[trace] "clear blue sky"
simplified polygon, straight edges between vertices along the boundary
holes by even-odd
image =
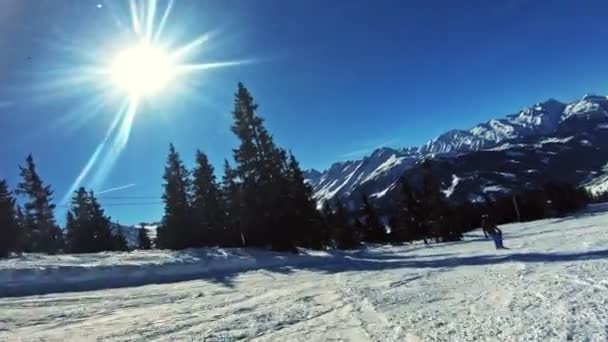
[[[134,120],[129,141],[96,191],[133,184],[126,189],[110,193],[114,196],[151,196],[147,199],[107,199],[102,202],[112,217],[126,224],[161,218],[162,205],[114,206],[109,204],[131,202],[159,202],[161,178],[169,142],[174,143],[189,167],[197,147],[206,152],[217,168],[237,144],[229,129],[233,95],[238,81],[244,82],[259,103],[261,113],[280,145],[292,149],[305,168],[326,168],[334,161],[358,157],[381,145],[400,147],[418,145],[448,129],[466,128],[478,122],[517,111],[524,106],[552,97],[570,101],[588,92],[608,94],[607,2],[603,1],[538,1],[532,0],[480,1],[391,1],[387,0],[219,1],[176,1],[163,32],[164,41],[184,44],[209,31],[212,37],[191,58],[192,63],[247,59],[255,62],[196,73],[183,80],[188,91],[168,91],[142,103]],[[0,0],[0,176],[14,185],[19,180],[17,167],[29,152],[33,153],[43,179],[54,187],[59,202],[104,137],[120,102],[109,98],[95,110],[102,88],[98,84],[65,82],[67,74],[75,79],[87,73],[81,66],[106,60],[109,50],[128,39],[129,7],[127,2],[63,0],[32,1]],[[167,2],[159,1],[158,22]],[[84,178],[82,185],[90,185],[91,179]]]

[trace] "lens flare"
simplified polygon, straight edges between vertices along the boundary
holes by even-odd
[[[169,18],[174,8],[174,0],[166,1],[166,8],[158,8],[156,0],[140,1],[130,0],[128,6],[128,19],[111,10],[111,14],[121,31],[134,38],[113,56],[104,56],[104,60],[91,66],[79,66],[56,70],[63,77],[55,77],[50,87],[54,89],[73,89],[87,84],[98,90],[102,102],[106,100],[107,94],[119,95],[122,99],[121,104],[114,115],[114,119],[101,142],[97,146],[63,197],[63,204],[70,199],[74,190],[86,181],[88,186],[96,189],[103,188],[104,183],[128,143],[131,130],[142,101],[152,101],[156,98],[163,95],[163,91],[174,87],[185,95],[192,95],[189,79],[196,73],[201,73],[213,69],[249,64],[253,60],[243,60],[203,62],[188,62],[191,57],[208,43],[212,35],[208,33],[199,34],[194,40],[175,45],[169,37],[163,37],[163,33],[170,24]],[[90,57],[101,55],[100,51],[93,49],[82,49],[81,53]],[[94,102],[100,108],[107,108],[107,104]],[[48,88],[45,93],[54,94]],[[85,115],[80,118],[87,119],[89,115]],[[127,20],[130,25],[123,25]],[[75,118],[69,118],[70,123]]]

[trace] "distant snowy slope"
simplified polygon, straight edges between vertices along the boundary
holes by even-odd
[[[120,229],[126,240],[128,245],[129,249],[137,249],[139,246],[139,230],[141,227],[140,225],[128,226],[116,224],[113,226],[113,230]],[[157,228],[158,224],[145,224],[144,227],[146,230],[148,236],[153,242],[156,237]]]
[[[389,180],[388,187],[396,177],[412,165],[418,158],[418,153],[416,149],[399,150],[388,148],[382,148],[376,150],[369,156],[357,161],[350,161],[335,163],[326,171],[321,174],[316,171],[309,171],[305,175],[315,191],[315,197],[318,201],[319,208],[324,201],[336,197],[342,197],[355,195],[359,189],[369,183],[382,184]]]

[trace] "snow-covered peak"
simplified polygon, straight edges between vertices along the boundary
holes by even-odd
[[[323,174],[317,170],[315,169],[310,169],[303,172],[304,177],[308,183],[312,184],[316,184]]]
[[[566,104],[564,104],[554,99],[550,99],[542,103],[538,103],[533,106],[522,109],[519,113],[508,117],[510,122],[517,125],[531,129],[537,129],[541,133],[545,133],[555,129],[559,122]]]
[[[315,191],[316,199],[326,200],[336,196],[345,198],[362,192],[368,194],[386,194],[386,190],[412,165],[423,158],[436,156],[453,157],[481,150],[500,150],[511,149],[526,145],[522,140],[536,137],[543,138],[559,131],[563,133],[567,127],[570,137],[578,130],[589,128],[585,122],[581,125],[568,119],[572,117],[579,117],[587,119],[608,118],[608,100],[607,96],[585,95],[581,100],[568,104],[552,99],[526,107],[515,113],[488,121],[467,129],[456,129],[448,131],[429,141],[420,147],[396,149],[386,147],[374,150],[370,155],[358,160],[333,164],[329,169],[321,173],[311,171],[306,176]],[[606,123],[593,121],[594,128]],[[559,143],[568,143],[558,139],[548,141]]]
[[[601,113],[605,113],[608,106],[608,99],[604,96],[590,95],[586,95],[582,100],[574,102],[566,106],[566,107],[563,113],[562,120],[564,120],[574,115],[589,114],[601,112]]]
[[[470,152],[493,147],[506,140],[510,140],[524,137],[536,134],[543,134],[555,130],[561,118],[565,105],[558,101],[550,99],[548,100],[523,109],[517,113],[513,114],[501,119],[492,119],[485,123],[479,124],[468,130],[451,130],[428,142],[422,149],[423,154],[428,154],[432,153],[437,154]]]

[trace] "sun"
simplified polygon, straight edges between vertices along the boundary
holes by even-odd
[[[67,203],[78,186],[86,180],[92,188],[101,188],[121,153],[127,145],[135,118],[145,107],[144,102],[149,104],[166,97],[205,97],[204,92],[196,91],[201,84],[199,80],[209,70],[242,65],[256,62],[252,59],[212,61],[204,62],[194,60],[205,45],[207,52],[212,52],[207,44],[214,35],[214,31],[205,32],[197,35],[193,40],[181,42],[175,37],[167,34],[165,28],[178,24],[170,24],[169,17],[177,1],[173,0],[164,1],[164,10],[159,4],[160,0],[131,0],[121,2],[128,5],[128,11],[117,11],[104,4],[100,8],[106,9],[115,20],[117,31],[107,36],[112,38],[121,37],[122,50],[114,43],[105,45],[109,50],[98,50],[96,45],[74,50],[87,58],[93,57],[92,63],[56,69],[52,74],[55,79],[49,86],[73,91],[74,87],[65,84],[91,87],[97,93],[89,100],[87,111],[97,113],[107,106],[107,101],[118,105],[105,135],[63,197],[62,203]],[[69,44],[62,49],[72,51],[73,47]],[[166,105],[172,101],[159,101]],[[88,114],[83,121],[93,116]],[[127,17],[121,17],[125,13],[129,13]],[[57,75],[63,76],[57,80]]]
[[[110,69],[111,80],[117,87],[126,92],[132,97],[138,98],[144,96],[154,95],[168,86],[174,78],[177,69],[176,64],[172,59],[170,55],[166,53],[161,49],[146,42],[143,42],[127,48],[119,52],[113,60]]]

